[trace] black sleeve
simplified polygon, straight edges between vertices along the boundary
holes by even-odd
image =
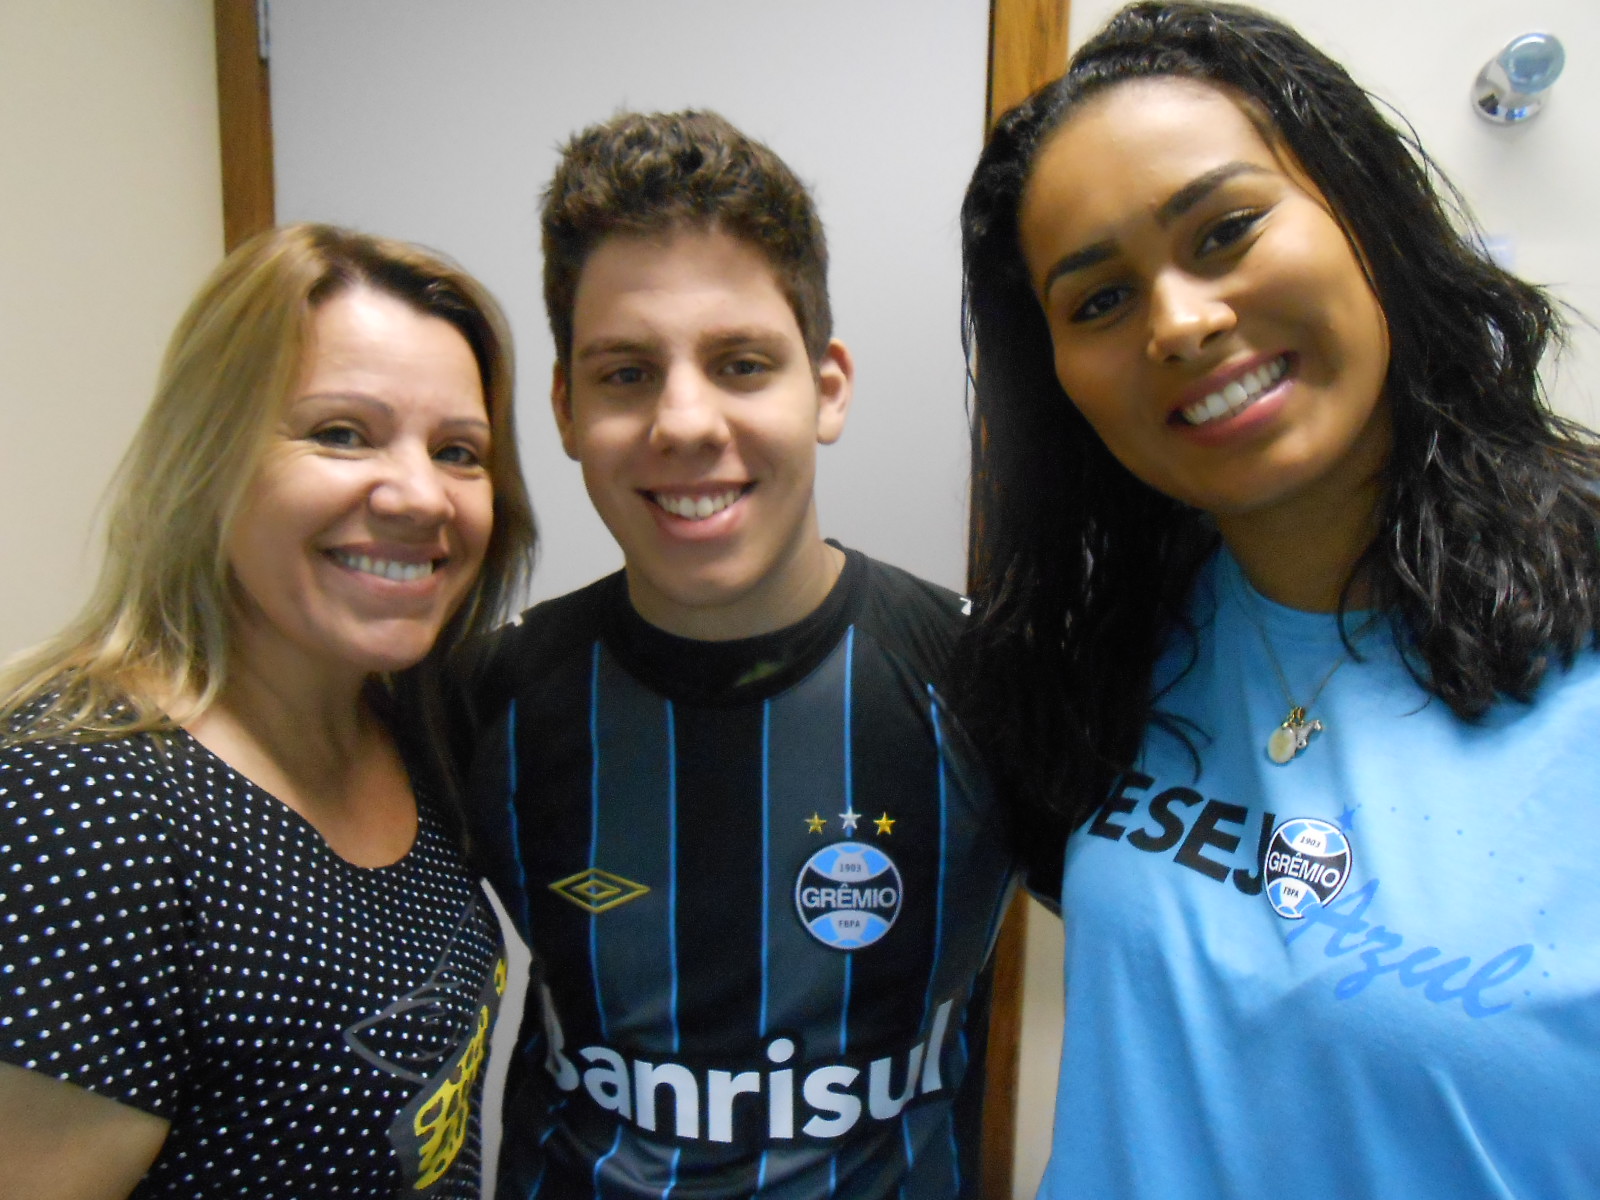
[[[891,642],[920,676],[933,684],[947,699],[952,698],[954,648],[965,622],[968,603],[964,597],[893,566],[868,559],[869,579],[861,620],[865,626],[877,630],[892,630]]]
[[[1017,861],[1026,867],[1024,886],[1052,911],[1058,911],[1063,861],[1068,830],[1064,824],[1041,831],[1037,824],[1016,819],[1017,805],[1004,794],[1006,772],[997,768],[993,747],[980,744],[971,731],[969,701],[957,669],[957,646],[971,616],[969,599],[895,567],[868,559],[873,574],[862,618],[876,629],[892,630],[893,643],[906,655],[922,678],[931,681],[948,703],[973,754],[985,764],[990,782],[1000,793],[1000,811],[1007,815],[1005,836]]]
[[[573,593],[540,603],[494,633],[462,651],[447,680],[450,744],[459,764],[469,764],[485,731],[495,725],[510,703],[547,670],[550,663],[572,646],[593,638],[617,592],[618,576],[612,575]]]
[[[176,853],[166,830],[144,801],[160,780],[144,755],[128,751],[134,738],[96,745],[29,743],[0,750],[0,1008],[0,1059],[66,1081],[162,1117],[172,1116],[192,1057],[186,1039],[189,949]]]

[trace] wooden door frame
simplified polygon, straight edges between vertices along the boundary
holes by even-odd
[[[985,1200],[1011,1200],[1014,1184],[1015,1139],[1028,913],[1027,898],[1019,893],[1009,907],[995,949],[993,996],[987,1053],[982,1148],[982,1194]],[[996,118],[1063,71],[1067,61],[1070,0],[991,0],[989,63],[984,130],[991,128]]]
[[[228,250],[276,222],[269,63],[262,21],[266,0],[214,0],[225,244]],[[997,942],[991,1018],[986,1061],[986,1097],[982,1143],[982,1191],[986,1200],[1011,1200],[1027,918],[1026,899],[1019,895],[1010,907]],[[1065,68],[1070,0],[991,0],[984,126]]]
[[[995,119],[1044,84],[1063,73],[1067,61],[1070,0],[991,0],[989,60],[985,129],[993,125]]]
[[[213,0],[214,13],[225,247],[228,252],[252,235],[275,224],[275,194],[269,70],[261,20],[266,0]]]

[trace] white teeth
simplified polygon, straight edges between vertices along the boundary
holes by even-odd
[[[1241,411],[1282,378],[1288,370],[1287,356],[1280,356],[1269,363],[1247,373],[1199,401],[1181,410],[1182,417],[1189,425],[1200,425]]]
[[[365,555],[354,555],[336,550],[331,552],[333,557],[343,565],[360,572],[399,582],[409,582],[424,578],[434,573],[433,561],[416,562],[402,562],[372,558]]]
[[[668,512],[683,519],[694,520],[703,520],[723,510],[740,498],[744,489],[734,488],[714,495],[678,496],[661,493],[650,493],[655,503]]]

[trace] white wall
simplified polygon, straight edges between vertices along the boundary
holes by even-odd
[[[0,590],[0,657],[48,635],[83,601],[101,551],[90,527],[102,490],[149,399],[161,350],[190,295],[223,252],[212,5],[204,0],[58,0],[52,3],[0,0],[0,314],[0,490],[7,586]]]
[[[1497,0],[1252,0],[1258,6],[1293,23],[1351,71],[1356,80],[1399,109],[1416,127],[1422,143],[1461,189],[1489,235],[1510,239],[1515,271],[1552,288],[1558,297],[1600,322],[1600,154],[1596,153],[1593,120],[1600,111],[1600,4],[1593,0],[1519,0],[1515,7]],[[1062,1020],[1061,962],[1064,948],[1060,923],[1037,906],[1030,906],[1016,1148],[1016,1197],[1032,1196],[1047,1154]],[[1514,36],[1533,30],[1553,32],[1564,41],[1568,65],[1544,113],[1520,128],[1495,128],[1470,110],[1468,95],[1480,67]],[[1571,350],[1550,381],[1557,409],[1600,428],[1600,334],[1575,321]],[[1074,50],[1120,6],[1110,0],[1073,0],[1070,34]]]
[[[857,388],[844,439],[819,455],[819,512],[824,533],[947,585],[963,583],[967,462],[963,366],[959,342],[959,201],[982,138],[989,8],[982,0],[809,0],[804,5],[700,0],[690,5],[641,0],[528,3],[524,0],[271,0],[271,64],[279,220],[329,220],[430,245],[451,255],[488,284],[509,310],[519,352],[521,449],[544,539],[534,596],[561,594],[619,566],[621,557],[587,501],[577,467],[561,455],[547,401],[552,352],[541,300],[537,205],[562,140],[624,107],[651,111],[710,106],[770,145],[813,187],[830,239],[835,331],[856,353]],[[498,1024],[487,1094],[497,1097],[522,1000],[513,992]],[[498,1113],[490,1103],[487,1139],[498,1139]],[[526,956],[513,952],[513,978],[526,969]]]
[[[620,565],[620,557],[588,503],[576,467],[561,456],[547,404],[551,351],[540,296],[536,203],[566,136],[623,108],[713,107],[775,148],[815,190],[831,240],[836,331],[855,351],[860,377],[844,441],[821,454],[819,509],[824,533],[954,587],[963,580],[965,449],[956,209],[982,134],[988,5],[974,0],[812,0],[802,6],[702,0],[691,5],[625,0],[563,4],[484,0],[442,4],[427,0],[273,0],[270,18],[279,218],[332,220],[425,243],[451,254],[487,282],[510,310],[520,356],[522,449],[545,542],[535,595],[560,594]]]

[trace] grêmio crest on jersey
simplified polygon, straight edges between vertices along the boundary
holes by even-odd
[[[797,874],[794,890],[795,907],[801,923],[816,940],[831,948],[844,951],[860,950],[879,941],[891,929],[903,905],[903,889],[900,871],[887,853],[875,846],[854,840],[829,844],[812,854]]]
[[[1348,837],[1339,827],[1317,818],[1299,817],[1283,821],[1274,830],[1264,856],[1262,866],[1266,897],[1279,916],[1292,920],[1302,920],[1312,908],[1326,906],[1336,898],[1350,878],[1353,862],[1353,850]]]

